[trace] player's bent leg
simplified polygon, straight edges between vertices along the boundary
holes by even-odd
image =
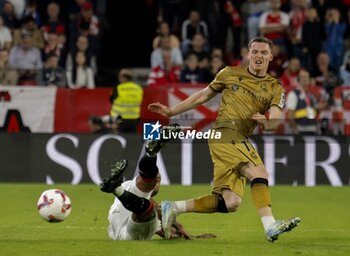
[[[278,239],[279,235],[290,231],[296,227],[300,222],[300,217],[295,217],[288,220],[275,220],[272,213],[271,206],[271,200],[268,185],[267,172],[266,168],[262,165],[259,166],[248,166],[242,170],[243,174],[250,179],[251,183],[251,188],[252,198],[254,203],[261,218],[265,231],[265,236],[268,241],[272,242]]]
[[[139,163],[139,175],[137,181],[136,179],[136,184],[139,189],[144,192],[149,192],[153,190],[157,185],[157,184],[160,180],[160,178],[158,168],[156,164],[157,160],[157,157],[150,157],[145,154],[140,160]]]
[[[123,180],[123,174],[128,165],[128,161],[124,159],[117,161],[112,165],[111,172],[110,176],[104,178],[100,185],[101,192],[102,191],[108,193],[113,193],[116,188],[122,184]]]
[[[197,198],[192,199],[183,201],[178,201],[170,202],[171,204],[172,211],[177,215],[187,212],[206,213],[213,213],[218,212],[225,213],[232,212],[238,209],[241,202],[241,197],[235,193],[229,190],[228,189],[226,193],[224,189],[224,194],[227,199],[224,199],[223,195],[214,193],[215,194],[201,196]]]
[[[148,223],[155,217],[154,212],[156,208],[151,199],[152,191],[148,192],[144,192],[139,189],[136,184],[137,176],[132,181],[128,181],[126,187],[129,190],[124,190],[123,192],[118,198],[117,205],[115,202],[110,209],[108,219],[110,224],[108,230],[109,237],[114,240],[146,239],[148,239],[149,235],[141,235],[139,238],[135,235],[130,236],[125,223],[128,223],[129,218],[133,218],[133,222],[137,223],[144,222]],[[134,213],[130,216],[130,211]],[[146,231],[141,233],[143,234],[147,233]],[[158,219],[156,223],[159,223]]]
[[[125,208],[132,212],[136,214],[146,214],[150,212],[155,208],[152,202],[149,200],[152,194],[152,190],[148,192],[143,191],[138,188],[136,183],[137,183],[138,176],[133,179],[131,184],[127,191],[125,189],[121,195],[117,195],[118,198]]]
[[[242,201],[242,198],[238,195],[232,191],[228,189],[224,189],[226,190],[223,190],[223,194],[222,197],[219,197],[218,206],[219,212],[226,212],[224,211],[220,211],[220,209],[224,208],[225,205],[228,212],[233,212],[237,211]]]
[[[271,205],[271,201],[269,189],[268,184],[268,174],[266,168],[262,165],[255,166],[250,163],[241,169],[241,174],[248,178],[251,183],[251,192],[252,200],[258,211],[259,215],[263,216],[268,215],[272,216]]]
[[[193,199],[193,209],[188,209],[188,206],[186,210],[186,212],[190,211],[200,213],[205,213],[224,212],[228,212],[224,200],[221,195],[216,194],[212,194],[210,195],[206,195]],[[175,206],[174,206],[176,214],[178,212],[176,202],[175,201]],[[219,212],[218,208],[222,209]],[[220,203],[220,208],[219,206]]]

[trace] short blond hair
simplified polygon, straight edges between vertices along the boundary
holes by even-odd
[[[273,43],[271,40],[265,37],[259,36],[260,37],[256,37],[250,40],[250,42],[248,44],[248,49],[250,49],[252,44],[255,42],[259,42],[268,44],[270,49],[272,49]]]

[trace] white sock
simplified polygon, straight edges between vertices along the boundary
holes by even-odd
[[[124,192],[124,190],[122,186],[117,187],[114,191],[114,193],[117,197],[122,195]]]
[[[261,217],[261,220],[264,227],[265,231],[275,222],[275,220],[273,216],[265,216]]]
[[[176,201],[172,203],[172,206],[175,213],[177,215],[181,213],[187,212],[186,211],[186,201]]]

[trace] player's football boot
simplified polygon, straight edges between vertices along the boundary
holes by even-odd
[[[160,134],[160,139],[158,140],[152,140],[148,142],[145,148],[146,153],[151,156],[155,156],[167,142],[171,141],[173,137],[172,134],[175,134],[181,131],[180,126],[177,124],[171,124],[169,125],[165,126],[167,127],[161,129]]]
[[[265,236],[268,241],[273,242],[279,238],[277,237],[283,233],[288,232],[295,228],[300,223],[301,219],[299,217],[295,217],[288,220],[278,220],[268,228],[265,232]]]
[[[161,220],[161,224],[164,234],[165,239],[170,239],[171,237],[171,228],[176,219],[176,215],[172,207],[172,203],[169,201],[163,201],[161,204],[161,212],[162,216]]]
[[[112,165],[111,172],[110,176],[107,177],[103,179],[102,183],[100,183],[100,190],[107,193],[111,193],[119,186],[120,186],[124,179],[123,174],[128,164],[128,161],[124,159],[117,161]]]

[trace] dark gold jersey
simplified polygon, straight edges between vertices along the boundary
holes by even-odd
[[[285,99],[284,90],[275,78],[268,74],[263,77],[256,76],[250,73],[247,67],[230,67],[228,66],[219,72],[213,81],[209,85],[211,89],[222,94],[222,98],[216,122],[216,126],[227,126],[224,124],[229,124],[236,130],[246,137],[251,135],[256,126],[256,122],[250,118],[256,113],[265,114],[271,106],[276,106],[283,110]]]

